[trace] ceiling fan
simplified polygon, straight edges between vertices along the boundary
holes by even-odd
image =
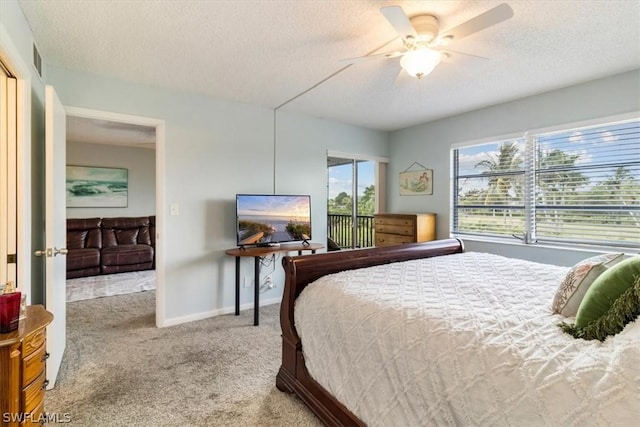
[[[513,10],[508,4],[503,3],[451,29],[440,33],[439,23],[436,17],[428,14],[424,14],[408,17],[400,6],[394,6],[384,7],[379,10],[382,14],[393,27],[402,39],[405,50],[369,55],[355,58],[345,59],[344,62],[353,63],[371,59],[384,59],[401,57],[400,64],[407,73],[419,79],[429,74],[439,64],[441,60],[448,57],[452,54],[465,54],[448,50],[444,47],[463,38],[509,19],[513,16]]]

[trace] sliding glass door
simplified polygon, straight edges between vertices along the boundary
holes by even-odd
[[[328,204],[327,233],[329,250],[360,248],[374,246],[373,233],[374,226],[373,215],[377,208],[376,191],[377,162],[372,160],[361,160],[328,156],[327,166],[328,170]]]

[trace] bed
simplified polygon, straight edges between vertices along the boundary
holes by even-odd
[[[285,286],[281,308],[282,364],[275,381],[279,390],[296,394],[325,425],[463,425],[574,426],[595,425],[634,426],[640,416],[640,319],[626,325],[623,331],[601,342],[572,338],[557,326],[567,318],[550,312],[551,299],[568,268],[465,251],[460,240],[448,239],[433,242],[284,258]]]

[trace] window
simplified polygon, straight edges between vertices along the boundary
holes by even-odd
[[[537,242],[616,246],[640,248],[640,119],[626,121],[545,133],[461,148],[453,150],[453,198],[452,233],[460,234],[518,238],[527,243]]]

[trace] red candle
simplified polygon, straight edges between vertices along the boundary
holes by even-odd
[[[10,332],[18,328],[21,297],[21,292],[13,292],[0,295],[0,333],[5,333]]]

